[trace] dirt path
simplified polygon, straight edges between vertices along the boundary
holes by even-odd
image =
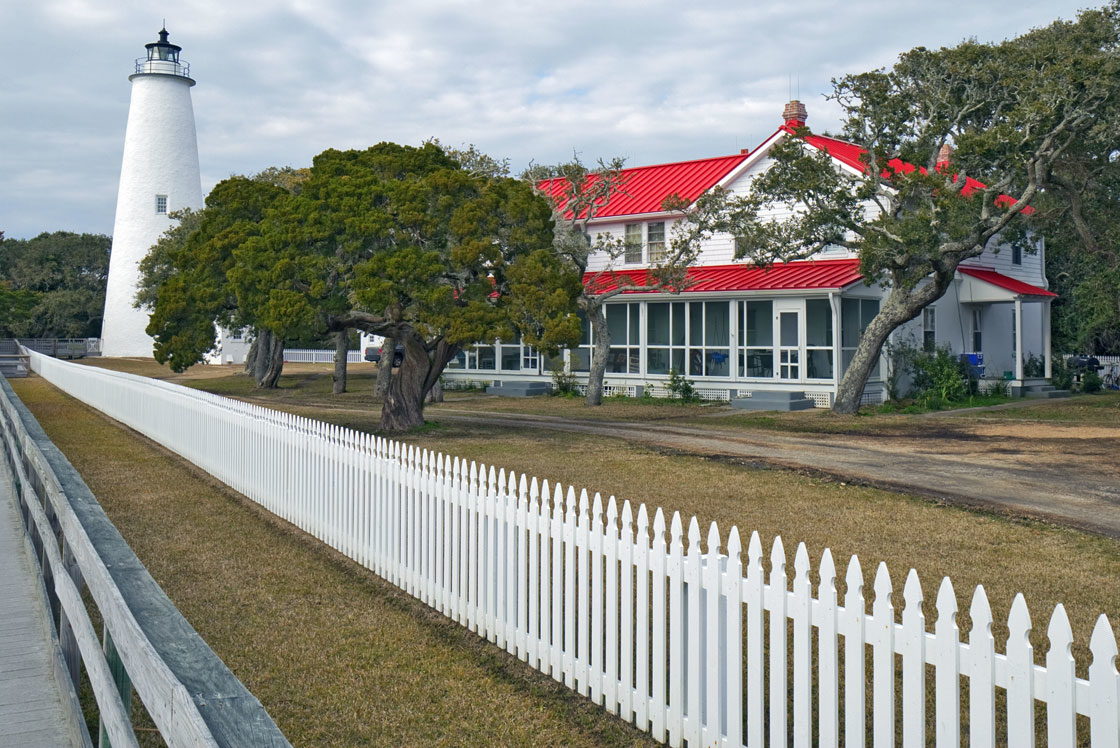
[[[793,435],[768,431],[726,430],[659,423],[593,422],[560,418],[462,410],[443,407],[434,415],[435,419],[507,427],[556,430],[602,435],[688,454],[735,459],[775,467],[808,470],[846,481],[858,482],[1011,515],[1030,516],[1120,539],[1120,461],[1116,459],[1117,430],[1109,429],[1111,440],[1070,428],[1064,435],[1059,428],[1046,427],[1046,436],[1031,436],[1018,426],[1011,429],[983,424],[945,432],[932,425],[928,435],[895,437],[838,435]]]

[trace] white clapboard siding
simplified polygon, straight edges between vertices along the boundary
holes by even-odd
[[[1006,651],[996,651],[991,609],[982,586],[970,598],[971,629],[962,635],[956,619],[961,602],[949,578],[941,581],[927,623],[922,583],[911,569],[898,599],[886,566],[880,563],[869,588],[859,558],[848,559],[841,592],[832,553],[825,549],[815,572],[806,546],[797,546],[790,575],[782,538],[772,541],[767,566],[759,534],[751,532],[744,559],[737,527],[724,536],[714,524],[703,533],[697,520],[663,511],[516,473],[154,380],[76,365],[32,354],[33,369],[64,390],[157,441],[449,617],[669,745],[895,746],[897,730],[903,746],[958,746],[965,735],[973,746],[1036,744],[1035,706],[1045,704],[1045,724],[1036,726],[1050,747],[1078,745],[1078,715],[1087,718],[1091,745],[1120,748],[1120,682],[1115,631],[1103,615],[1091,634],[1088,679],[1077,678],[1069,620],[1060,604],[1049,619],[1043,665],[1030,644],[1031,617],[1022,594],[1010,606]],[[969,680],[963,704],[961,678]]]

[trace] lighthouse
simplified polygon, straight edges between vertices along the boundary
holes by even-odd
[[[185,208],[198,209],[203,205],[196,136],[190,90],[195,84],[187,64],[180,59],[181,47],[169,42],[166,28],[159,31],[159,40],[145,45],[147,55],[136,60],[134,74],[130,75],[131,95],[116,208],[102,331],[102,355],[112,357],[153,356],[153,340],[145,333],[149,313],[133,306],[139,279],[138,264],[172,223],[169,213]]]

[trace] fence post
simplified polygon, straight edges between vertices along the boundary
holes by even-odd
[[[131,693],[132,689],[131,682],[118,653],[107,626],[103,625],[103,638],[105,658],[119,694],[125,713],[131,716]],[[99,720],[99,748],[112,748],[104,722]]]

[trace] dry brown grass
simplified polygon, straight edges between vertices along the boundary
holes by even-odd
[[[158,447],[34,378],[15,382],[14,387],[54,441],[80,471],[126,539],[188,620],[266,707],[293,744],[324,746],[395,745],[627,745],[648,743],[641,734],[408,597],[288,525],[273,518]]]

